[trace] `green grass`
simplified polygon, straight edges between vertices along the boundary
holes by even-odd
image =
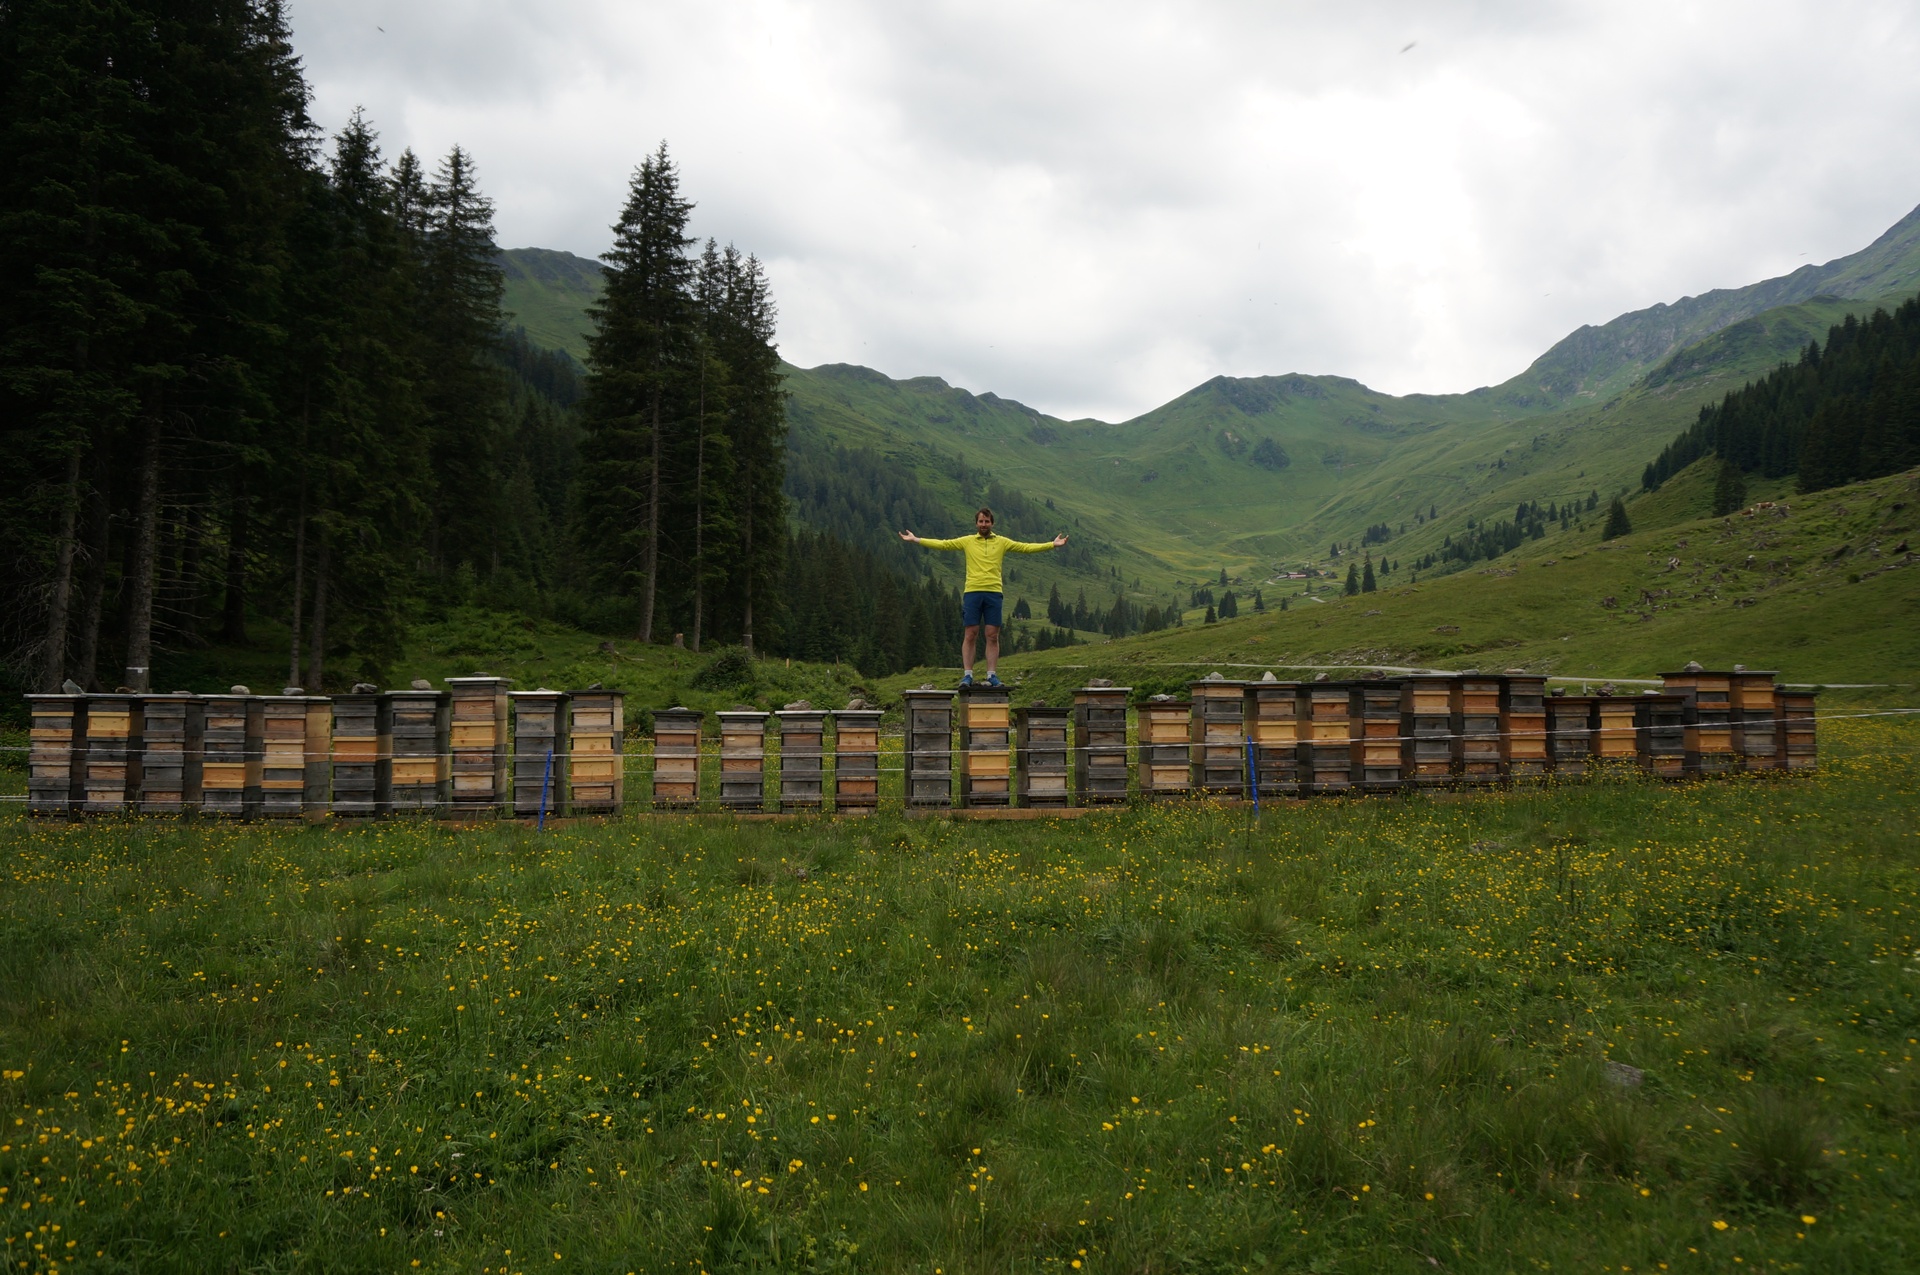
[[[1022,825],[879,819],[775,825],[651,818],[537,834],[402,823],[359,829],[144,822],[0,823],[0,1194],[5,1269],[610,1271],[1487,1270],[1893,1270],[1915,1261],[1916,1048],[1915,727],[1878,720],[1829,724],[1818,778],[1663,787],[1625,779],[1473,796],[1319,801],[1267,812],[1171,807]]]

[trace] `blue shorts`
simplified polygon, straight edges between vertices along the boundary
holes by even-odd
[[[984,624],[998,628],[1002,625],[1003,597],[1002,592],[974,591],[963,593],[963,626],[969,628]]]

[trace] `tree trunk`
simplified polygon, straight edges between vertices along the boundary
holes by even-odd
[[[107,437],[103,427],[95,431],[92,446],[93,462],[87,510],[87,525],[81,614],[77,628],[79,643],[72,666],[75,680],[90,691],[100,689],[97,673],[97,663],[111,531],[110,485],[111,471],[107,457]]]
[[[287,685],[299,685],[300,671],[302,610],[304,595],[305,543],[307,520],[307,480],[303,470],[297,509],[293,567],[289,663]]]
[[[73,590],[73,577],[78,520],[81,453],[77,450],[69,457],[66,487],[57,546],[53,591],[49,603],[40,681],[42,691],[57,692],[65,675],[68,623]]]
[[[222,630],[222,641],[232,645],[246,644],[246,560],[250,529],[250,502],[247,494],[244,468],[236,467],[230,505]]]
[[[204,510],[201,493],[195,493],[188,504],[182,536],[178,575],[179,583],[176,625],[181,632],[190,635],[196,644],[200,641],[198,627],[200,616],[199,606],[201,599],[201,556],[204,538]]]
[[[163,416],[160,403],[148,418],[139,471],[138,490],[131,544],[131,569],[126,592],[126,635],[124,683],[133,692],[147,692],[151,686],[152,632],[156,567],[156,539]]]
[[[661,390],[656,384],[652,394],[651,456],[648,507],[648,533],[645,559],[642,607],[639,641],[650,643],[653,635],[657,579],[661,474]]]
[[[314,603],[311,639],[309,645],[307,680],[303,684],[309,694],[324,694],[324,667],[328,594],[329,590],[330,542],[326,528],[322,526],[318,531],[318,546],[315,570]]]
[[[703,352],[697,408],[694,572],[694,589],[692,631],[692,651],[698,654],[701,650],[704,592],[704,445],[705,439],[704,390],[706,375],[705,356]]]

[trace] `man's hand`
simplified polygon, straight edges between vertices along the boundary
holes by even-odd
[[[899,533],[901,540],[908,543],[918,543],[919,539],[915,534],[909,530],[904,530]]]
[[[1068,537],[1066,533],[1062,532],[1056,535],[1052,542],[1055,548],[1064,546],[1068,542]]]

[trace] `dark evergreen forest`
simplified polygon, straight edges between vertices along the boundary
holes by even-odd
[[[851,527],[857,546],[788,531],[784,404],[774,343],[775,307],[759,262],[729,246],[697,241],[665,146],[640,163],[619,216],[588,366],[534,344],[505,317],[492,211],[472,156],[458,146],[436,162],[383,153],[374,123],[357,115],[333,138],[320,135],[279,0],[131,0],[111,6],[8,0],[0,8],[0,424],[9,464],[0,517],[9,551],[0,562],[0,669],[13,688],[147,688],[156,650],[284,642],[289,682],[318,690],[385,675],[411,624],[465,603],[515,609],[652,640],[729,643],[892,670],[951,648],[950,599],[871,558],[872,527]],[[886,511],[925,514],[933,508],[872,458],[821,458],[844,481],[900,493]]]
[[[1892,473],[1920,464],[1920,299],[1910,299],[1890,314],[1880,309],[1863,322],[1851,315],[1830,330],[1825,345],[1810,343],[1797,362],[1785,363],[1761,379],[1701,409],[1699,419],[1645,468],[1642,488],[1651,491],[1703,456],[1717,455],[1740,471],[1776,478],[1797,474],[1800,490],[1814,491]],[[1738,489],[1737,475],[1723,474],[1720,484],[1729,498]]]

